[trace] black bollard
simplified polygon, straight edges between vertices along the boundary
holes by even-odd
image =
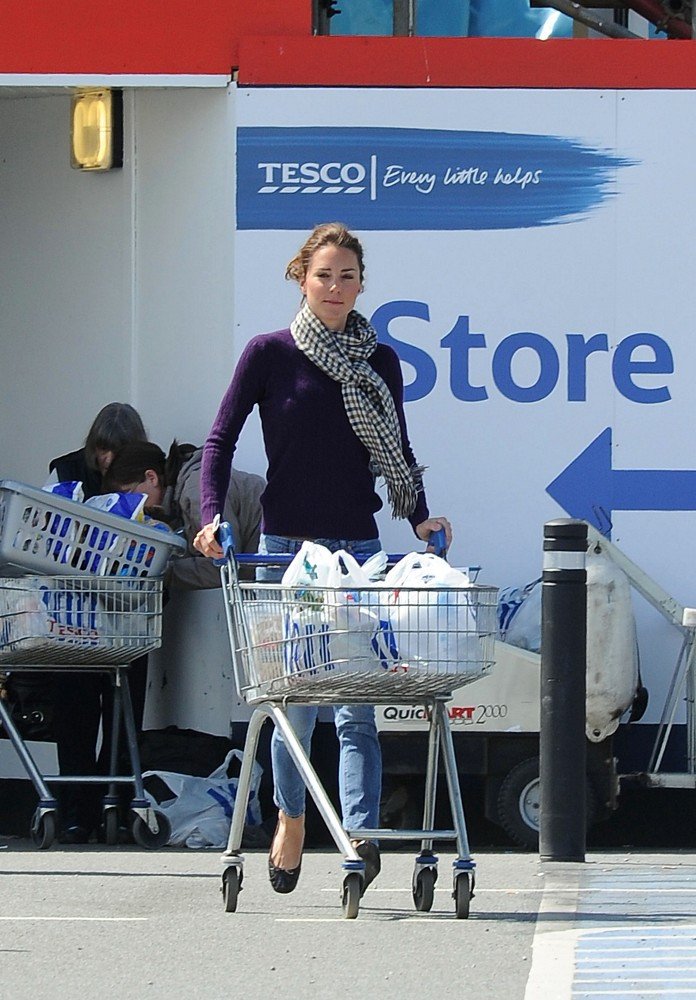
[[[542,595],[540,768],[540,823],[539,852],[541,860],[581,862],[585,860],[586,834],[586,657],[587,579],[585,565],[587,545],[587,524],[575,519],[558,519],[544,524],[544,549]]]

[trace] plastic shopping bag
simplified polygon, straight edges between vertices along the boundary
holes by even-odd
[[[539,653],[541,646],[541,614],[542,582],[539,578],[522,587],[508,587],[500,591],[497,610],[500,638],[507,643]]]
[[[439,674],[475,675],[482,671],[482,650],[477,631],[475,616],[468,590],[472,584],[467,574],[450,566],[447,562],[434,554],[413,552],[406,556],[388,572],[384,582],[386,608],[401,669],[423,669]]]
[[[108,615],[98,592],[71,587],[59,578],[33,576],[7,579],[0,593],[0,646],[21,649],[40,648],[47,643],[89,649],[99,646],[110,646],[116,644],[120,617]]]
[[[239,779],[228,777],[228,769],[233,759],[242,760],[241,750],[232,749],[221,764],[207,778],[168,771],[147,771],[142,774],[147,796],[153,806],[166,815],[171,825],[169,845],[174,846],[202,847],[206,846],[224,848],[227,843]],[[263,770],[256,760],[253,765],[250,792],[245,823],[258,826],[262,821],[258,797],[261,778]],[[148,778],[159,778],[171,793],[171,797],[158,802],[148,788]],[[150,786],[156,785],[151,781]]]
[[[380,630],[379,595],[369,588],[372,582],[370,577],[386,565],[386,553],[378,553],[361,567],[351,554],[341,550],[333,554],[333,565],[329,579],[330,589],[327,594],[332,626],[329,647],[332,669],[345,673],[375,669],[379,665],[374,655],[375,643]]]
[[[245,601],[245,612],[251,650],[251,659],[252,679],[258,684],[273,681],[284,676],[283,661],[284,642],[283,623],[283,605],[279,599],[249,599]]]
[[[284,635],[285,639],[284,662],[286,675],[301,675],[305,678],[323,676],[332,673],[350,673],[374,668],[377,664],[372,644],[379,627],[379,606],[369,590],[362,590],[371,584],[369,573],[377,573],[385,564],[385,557],[378,553],[366,572],[349,553],[343,551],[333,552],[313,542],[305,542],[284,574],[283,588],[295,588],[284,617]]]
[[[315,676],[317,671],[329,669],[328,638],[331,626],[330,614],[326,604],[326,588],[332,568],[332,553],[325,547],[310,541],[305,541],[284,573],[281,583],[286,597],[283,621],[284,655],[284,674],[289,675]]]
[[[312,588],[320,588],[330,585],[330,578],[335,575],[334,562],[334,554],[326,547],[314,542],[305,540],[285,571],[281,581],[283,587]]]

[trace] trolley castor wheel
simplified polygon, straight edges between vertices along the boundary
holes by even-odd
[[[455,902],[455,914],[457,919],[468,919],[470,911],[470,901],[473,895],[473,884],[471,872],[463,871],[455,874],[454,879],[454,886],[452,895]]]
[[[55,814],[52,812],[46,812],[42,813],[37,809],[33,815],[30,832],[33,843],[39,849],[46,849],[51,846],[55,838]]]
[[[106,845],[111,846],[118,844],[119,840],[119,822],[118,809],[115,807],[110,807],[104,810],[104,841]]]
[[[416,910],[423,912],[429,912],[432,907],[434,899],[434,890],[437,879],[437,869],[430,867],[424,867],[415,873],[413,884],[413,899]]]
[[[136,815],[132,827],[133,838],[138,845],[146,849],[154,850],[167,845],[171,832],[171,827],[168,819],[165,814],[157,810],[152,810],[158,829],[152,830],[149,825],[140,815]]]
[[[358,916],[362,886],[362,878],[361,873],[357,872],[350,872],[344,879],[342,897],[342,906],[343,914],[346,919],[354,919]]]
[[[226,912],[236,912],[238,899],[238,895],[241,890],[243,877],[242,868],[235,866],[230,866],[223,871],[221,890],[223,894],[224,904]]]

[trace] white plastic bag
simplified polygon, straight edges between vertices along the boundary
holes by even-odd
[[[102,494],[91,497],[84,501],[84,506],[118,515],[140,523],[144,522],[144,508],[148,501],[148,494],[113,492],[115,493]]]
[[[498,618],[501,639],[509,644],[535,652],[539,652],[541,647],[541,615],[542,581],[540,577],[522,588],[510,587],[501,590],[498,600]]]
[[[332,554],[327,548],[311,541],[304,541],[282,577],[285,601],[283,624],[284,650],[284,672],[288,675],[301,675],[306,678],[330,668],[330,660],[328,644],[331,625],[330,611],[326,604],[326,587],[333,568]],[[294,591],[290,601],[291,587]]]
[[[18,644],[18,648],[39,648],[48,643],[90,649],[100,645],[111,645],[117,642],[119,625],[123,634],[128,637],[131,615],[124,616],[107,614],[100,593],[68,587],[60,578],[34,577],[11,578],[0,591],[0,647]]]
[[[280,600],[262,599],[245,599],[245,612],[251,650],[251,665],[253,672],[252,679],[257,683],[269,682],[283,677],[283,637],[283,608]]]
[[[423,668],[438,674],[476,675],[483,670],[482,649],[477,632],[475,615],[468,591],[471,585],[468,575],[452,567],[444,560],[434,554],[413,552],[407,555],[388,572],[385,579],[387,612],[401,669]]]
[[[320,545],[306,540],[284,574],[282,582],[284,588],[295,588],[294,599],[286,609],[284,617],[284,636],[286,640],[284,654],[285,674],[300,675],[305,679],[340,673],[351,673],[375,668],[378,664],[373,649],[373,640],[379,628],[379,605],[370,592],[362,589],[371,585],[370,574],[379,575],[386,563],[386,555],[378,553],[370,559],[367,571],[359,565],[352,555],[344,551],[333,552]]]
[[[147,797],[153,806],[166,815],[171,825],[171,833],[168,843],[172,846],[200,847],[207,846],[222,848],[226,847],[239,779],[229,777],[227,772],[231,761],[235,759],[242,760],[241,750],[234,749],[229,751],[222,764],[207,777],[202,777],[167,771],[147,771],[143,773]],[[260,783],[263,770],[256,760],[253,765],[250,792],[245,823],[258,826],[262,821],[258,797]],[[158,803],[147,790],[147,778],[155,776],[163,781],[172,793],[172,797]]]
[[[374,655],[373,640],[380,627],[378,597],[373,591],[362,589],[371,585],[370,573],[377,572],[377,567],[386,565],[386,553],[383,562],[372,557],[372,566],[360,566],[351,554],[341,550],[333,554],[333,565],[329,578],[330,588],[327,592],[327,604],[330,610],[331,629],[329,647],[332,669],[343,673],[370,670],[378,666]]]
[[[305,540],[285,571],[281,582],[283,587],[324,587],[328,585],[330,577],[335,574],[334,561],[334,556],[328,548],[312,541]]]

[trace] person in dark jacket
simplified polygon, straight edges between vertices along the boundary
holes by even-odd
[[[88,499],[103,492],[102,479],[110,464],[116,451],[130,441],[147,441],[147,436],[141,417],[129,403],[111,402],[101,409],[92,423],[82,448],[53,459],[49,465],[49,471],[57,482],[81,481],[83,485],[84,498]]]
[[[86,671],[80,674],[70,673],[56,675],[49,695],[54,704],[53,726],[61,775],[92,775],[108,772],[107,756],[113,697],[110,676]],[[50,482],[80,481],[83,485],[84,499],[104,493],[103,478],[109,467],[116,451],[129,441],[146,441],[147,435],[140,414],[128,403],[110,402],[101,409],[91,425],[82,448],[54,459],[49,464]],[[61,828],[58,836],[62,843],[87,843],[99,824],[99,785],[63,785],[60,798]],[[143,717],[147,676],[147,655],[131,663],[129,678],[136,728],[140,729]],[[102,754],[97,754],[100,723],[102,727]]]

